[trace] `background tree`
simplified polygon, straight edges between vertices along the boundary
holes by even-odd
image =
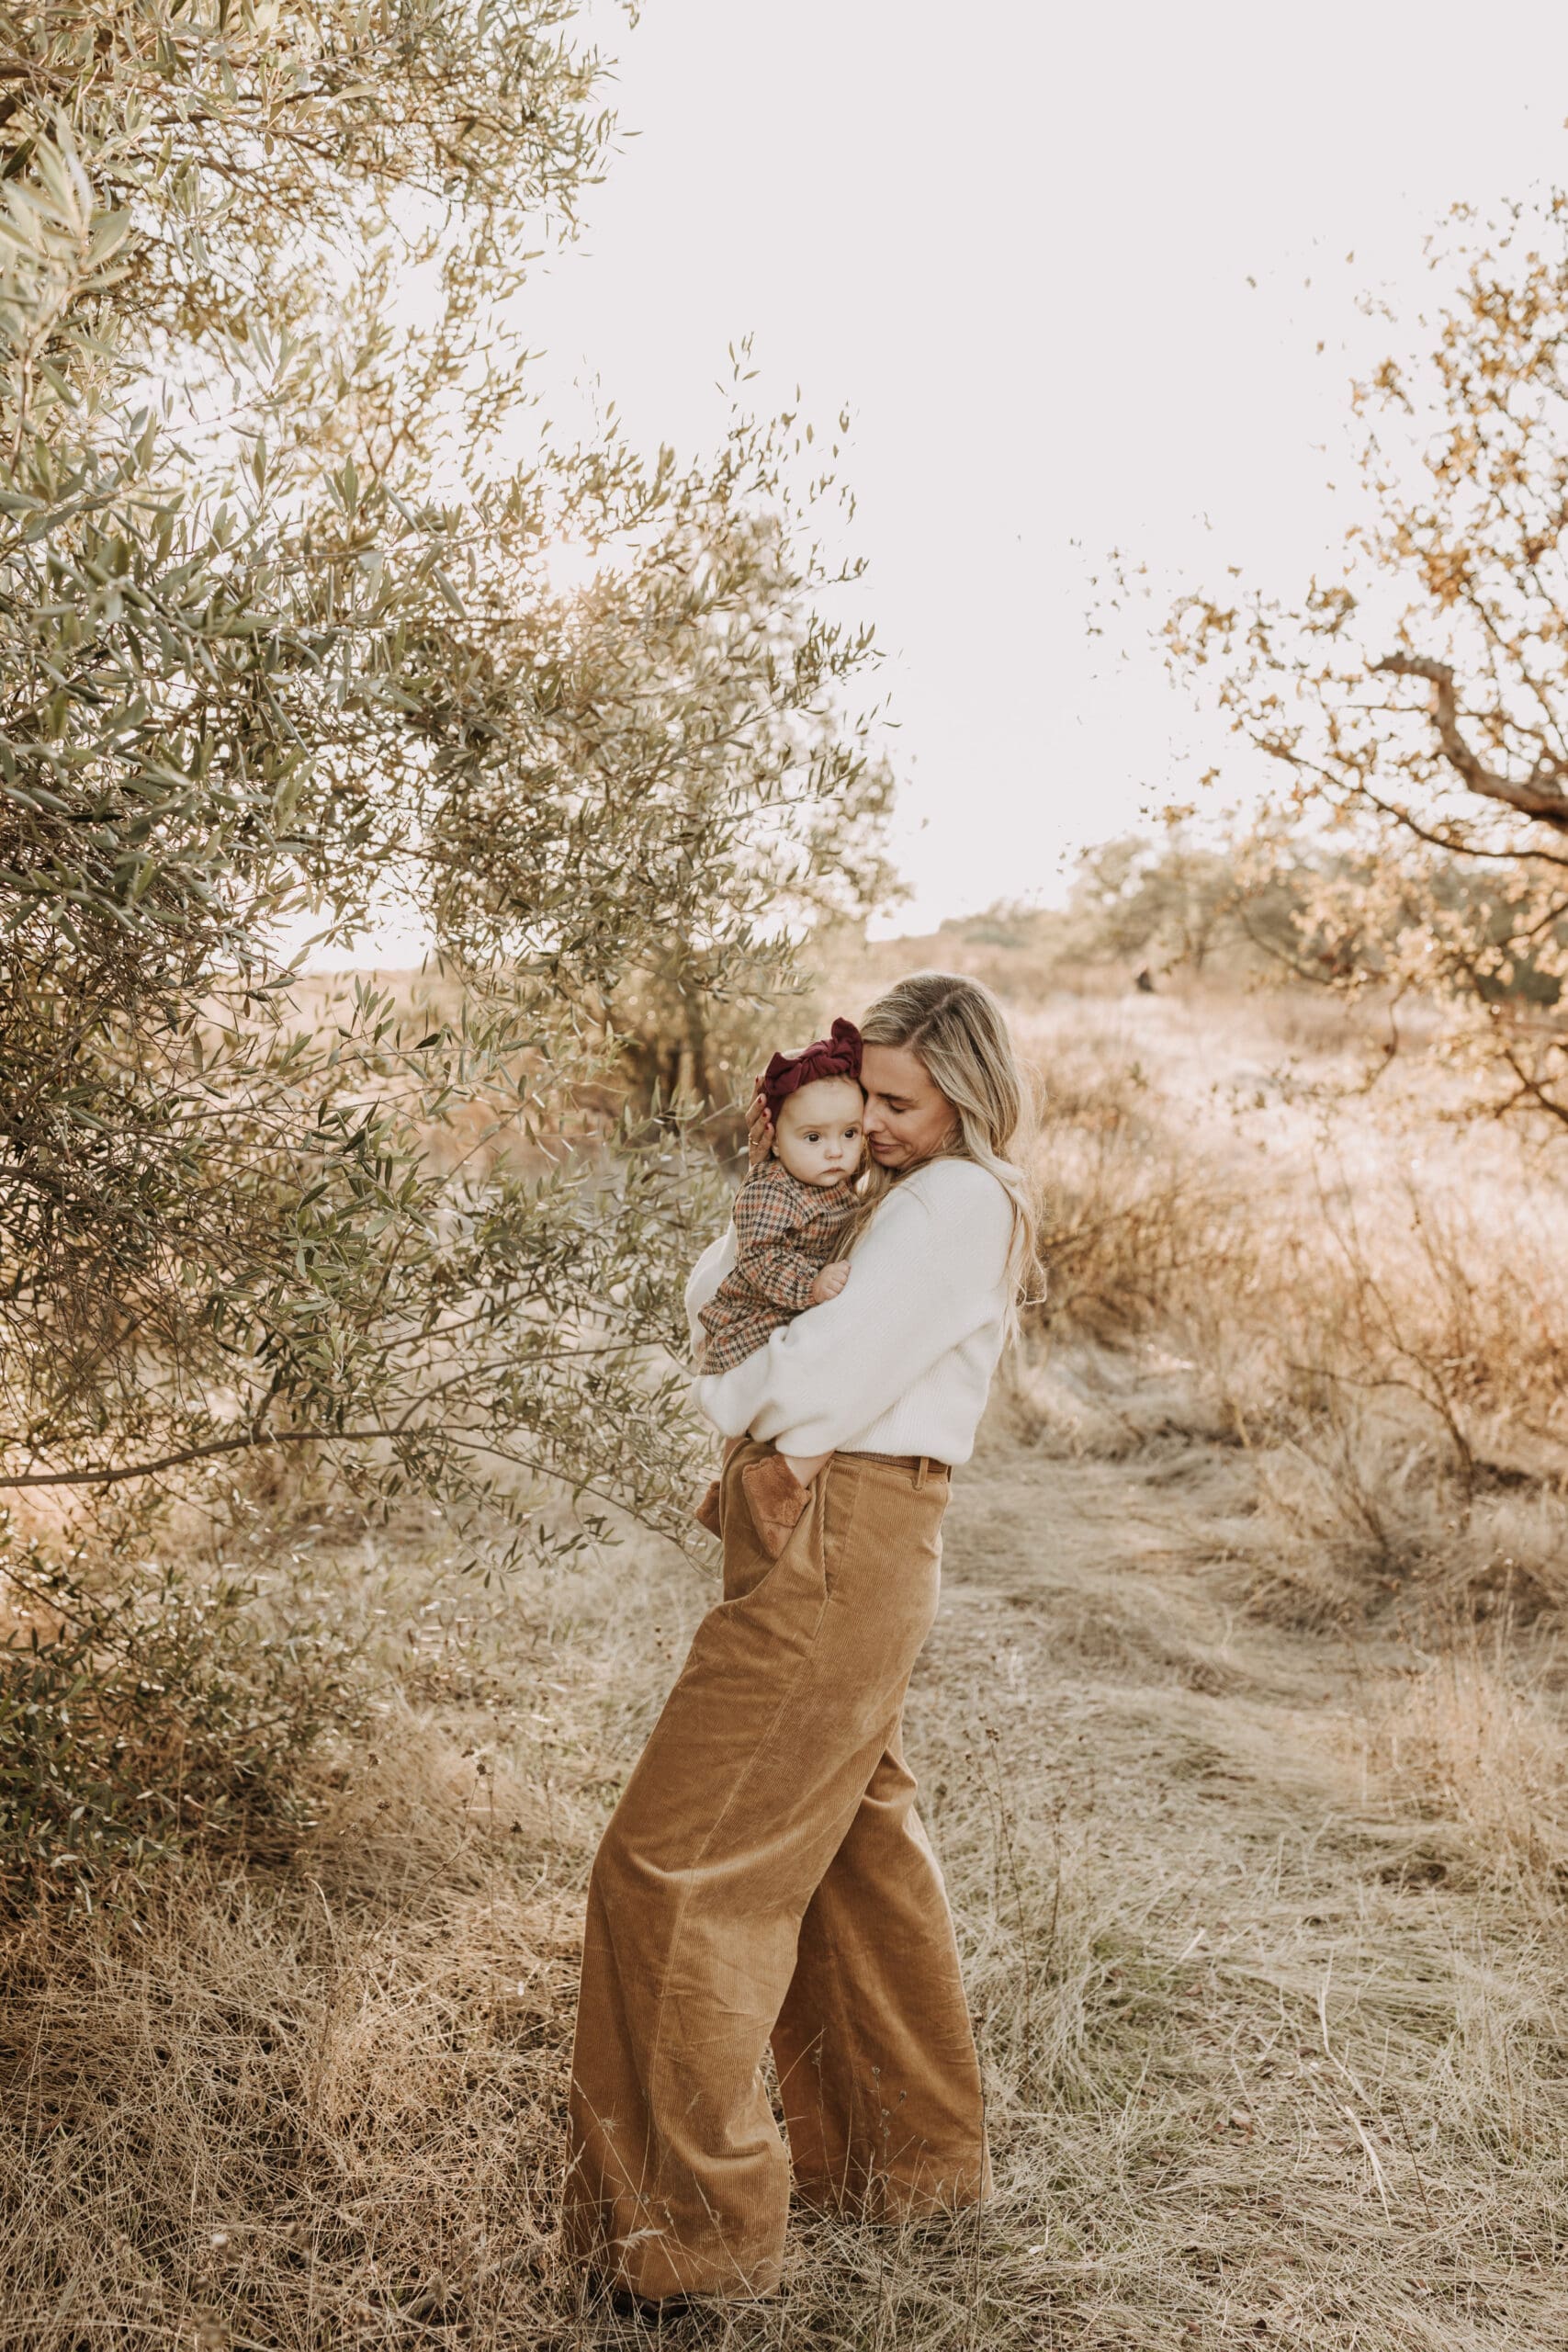
[[[1350,989],[1374,984],[1447,1001],[1450,1046],[1485,1072],[1489,1107],[1529,1110],[1568,1125],[1568,1024],[1557,1008],[1568,944],[1568,202],[1562,197],[1513,209],[1489,229],[1461,212],[1451,249],[1434,257],[1454,285],[1427,347],[1385,362],[1355,396],[1367,428],[1360,459],[1364,510],[1345,578],[1319,583],[1293,608],[1260,594],[1183,599],[1167,633],[1176,668],[1214,695],[1235,729],[1286,772],[1285,812],[1326,831],[1325,854],[1299,916],[1307,967]]]
[[[1073,883],[1066,941],[1079,953],[1201,971],[1214,958],[1233,968],[1294,945],[1301,880],[1293,861],[1281,858],[1261,872],[1255,842],[1239,838],[1193,839],[1184,821],[1191,811],[1172,810],[1163,839],[1124,835],[1085,851]]]

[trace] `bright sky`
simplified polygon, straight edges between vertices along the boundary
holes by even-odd
[[[1149,658],[1121,665],[1086,634],[1089,576],[1112,544],[1144,556],[1157,577],[1220,580],[1232,560],[1288,591],[1335,558],[1349,513],[1325,485],[1344,482],[1348,377],[1386,338],[1355,306],[1369,289],[1412,311],[1434,292],[1421,244],[1456,198],[1487,201],[1568,175],[1568,10],[1529,0],[1483,9],[1453,0],[1320,0],[1312,10],[1190,0],[1188,6],[972,0],[962,11],[912,0],[795,0],[786,11],[736,0],[649,0],[635,30],[607,4],[594,18],[617,67],[623,153],[590,204],[582,243],[535,287],[528,325],[554,401],[572,378],[598,377],[638,439],[706,447],[719,429],[728,344],[755,334],[760,402],[803,395],[823,421],[851,406],[857,546],[871,560],[866,603],[886,650],[904,786],[896,849],[916,895],[897,928],[1058,888],[1063,852],[1136,825],[1140,808],[1188,794],[1179,753],[1214,754]]]
[[[592,0],[587,22],[617,60],[621,150],[577,247],[535,279],[525,321],[547,406],[564,422],[595,377],[639,441],[706,448],[723,428],[728,345],[754,334],[760,405],[803,398],[823,423],[852,408],[856,548],[871,561],[863,601],[886,650],[903,787],[895,851],[915,895],[888,928],[920,928],[1000,899],[1058,896],[1072,852],[1192,791],[1196,771],[1224,758],[1224,797],[1247,797],[1249,771],[1167,684],[1151,650],[1124,660],[1086,632],[1090,577],[1119,545],[1163,583],[1224,582],[1228,562],[1287,594],[1335,563],[1348,522],[1348,381],[1394,339],[1357,306],[1371,292],[1409,317],[1436,293],[1422,245],[1457,199],[1486,204],[1568,176],[1568,10],[1544,0],[1319,0],[1312,10],[1226,1],[972,1],[961,11],[919,0],[649,0],[635,30],[614,0]],[[415,946],[387,936],[378,951],[394,961]]]

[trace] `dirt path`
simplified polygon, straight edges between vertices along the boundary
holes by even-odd
[[[1034,1436],[1009,1433],[1004,1412],[955,1492],[948,1530],[945,1602],[911,1702],[911,1751],[953,1890],[993,2089],[1000,2198],[986,2264],[992,2312],[977,2341],[1117,2346],[1275,2341],[1340,2352],[1342,2347],[1548,2347],[1568,2339],[1568,2294],[1560,2263],[1568,2207],[1568,1966],[1557,1905],[1498,1871],[1461,1804],[1412,1798],[1383,1763],[1440,1708],[1482,1707],[1469,1683],[1390,1633],[1291,1631],[1253,1609],[1224,1533],[1247,1509],[1246,1465],[1178,1430],[1115,1460],[1063,1460]],[[1458,1744],[1488,1727],[1455,1721]]]

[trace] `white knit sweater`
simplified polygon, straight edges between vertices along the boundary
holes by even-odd
[[[1002,1346],[1013,1207],[999,1182],[975,1162],[950,1158],[917,1169],[890,1190],[852,1254],[850,1280],[839,1298],[802,1312],[739,1365],[694,1381],[694,1399],[722,1434],[774,1441],[782,1452],[809,1456],[830,1450],[927,1455],[953,1465],[967,1461]],[[689,1279],[684,1299],[694,1347],[701,1334],[696,1317],[735,1261],[732,1228],[706,1250]]]

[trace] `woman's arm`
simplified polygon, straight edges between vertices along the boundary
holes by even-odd
[[[942,1160],[916,1172],[890,1193],[852,1255],[852,1279],[840,1296],[811,1310],[773,1335],[766,1346],[729,1372],[705,1377],[698,1389],[703,1408],[725,1435],[751,1431],[789,1454],[809,1456],[836,1448],[886,1412],[936,1361],[996,1316],[1011,1239],[1012,1206],[997,1180],[970,1161]]]
[[[694,1353],[705,1335],[699,1320],[701,1310],[709,1301],[737,1261],[734,1229],[731,1224],[708,1246],[695,1264],[685,1286],[684,1304],[691,1346]]]

